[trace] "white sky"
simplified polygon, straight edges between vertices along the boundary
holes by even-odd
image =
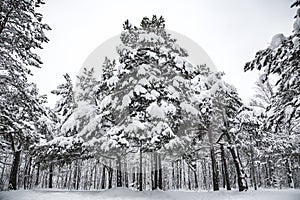
[[[217,69],[226,73],[225,80],[236,87],[241,97],[246,101],[253,93],[253,87],[257,77],[256,73],[251,72],[243,73],[244,63],[254,58],[255,52],[268,46],[273,35],[280,33],[287,35],[291,34],[295,9],[289,9],[293,0],[147,0],[111,0],[107,1],[93,0],[46,0],[46,4],[39,10],[44,16],[44,22],[48,23],[53,30],[46,33],[50,40],[39,53],[44,63],[41,69],[34,70],[34,79],[40,89],[41,93],[49,94],[51,90],[56,88],[63,80],[62,74],[69,73],[74,81],[84,61],[94,49],[109,38],[121,33],[123,22],[128,18],[132,24],[138,25],[144,16],[163,15],[166,20],[166,28],[181,33],[198,43],[207,53],[216,65]],[[49,95],[49,104],[53,106],[56,99],[54,95]]]

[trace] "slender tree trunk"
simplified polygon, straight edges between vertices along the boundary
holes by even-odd
[[[291,167],[289,160],[289,158],[286,158],[285,166],[286,166],[287,179],[287,183],[289,188],[293,188],[294,187],[293,183],[293,179]]]
[[[14,155],[13,160],[12,166],[10,174],[9,185],[9,189],[17,190],[18,180],[18,174],[20,162],[21,156],[21,150],[16,150],[13,155]]]
[[[195,189],[197,190],[199,186],[198,185],[197,169],[197,164],[194,171],[193,169],[194,178],[195,184]]]
[[[229,148],[233,159],[237,175],[238,181],[238,183],[239,191],[243,191],[248,189],[246,182],[245,175],[243,171],[238,158],[236,153],[236,149],[233,147],[231,147]]]
[[[80,186],[81,176],[81,161],[79,161],[77,167],[77,179],[76,190],[79,190]]]
[[[125,174],[124,172],[125,180],[124,178],[125,183],[125,187],[127,187],[128,189],[129,185],[128,174],[128,169],[126,157],[125,156],[124,162],[124,166]]]
[[[254,153],[253,146],[251,143],[250,150],[250,157],[251,167],[252,179],[253,185],[255,190],[257,190],[256,174],[255,171],[254,157]]]
[[[162,184],[162,170],[161,157],[162,156],[158,155],[158,188],[162,190],[163,189]]]
[[[153,157],[154,173],[154,178],[153,185],[152,189],[154,190],[157,189],[158,185],[158,161],[157,156],[158,158],[157,152],[155,152],[153,153]]]
[[[172,189],[175,189],[176,183],[175,178],[176,180],[175,175],[175,165],[173,161],[172,164]]]
[[[213,144],[212,143],[210,148],[211,164],[212,171],[213,183],[213,189],[214,191],[218,191],[219,190],[218,177],[217,165],[215,156],[215,152]]]
[[[221,144],[221,156],[222,164],[224,172],[223,175],[224,175],[223,180],[225,180],[226,188],[227,190],[231,190],[230,181],[229,176],[228,169],[226,161],[224,148],[224,144]]]
[[[78,160],[76,160],[74,168],[73,181],[73,189],[76,189],[77,183],[76,185],[78,174],[77,176],[78,170]]]
[[[191,190],[191,182],[190,178],[191,180],[190,172],[191,174],[190,170],[191,171],[189,167],[187,168],[188,170],[187,169],[188,173],[187,171],[188,177],[187,176],[188,179],[188,189]]]
[[[30,156],[28,160],[27,160],[25,165],[24,174],[23,185],[24,189],[29,189],[30,178],[31,166],[32,157]]]
[[[181,164],[182,172],[182,176],[183,184],[182,188],[186,189],[186,172],[184,159],[182,159]]]
[[[98,174],[97,169],[99,161],[97,160],[94,167],[94,173],[93,184],[93,188],[96,189],[97,187],[97,172]]]
[[[132,183],[134,187],[136,184],[136,174],[135,170],[136,172],[135,167],[133,167],[132,172],[133,170],[132,177]]]
[[[151,179],[151,187],[153,191],[154,189],[154,153],[152,153],[150,157],[150,171],[151,175],[150,173]]]
[[[262,168],[260,163],[259,162],[257,168],[258,168],[257,172],[258,182],[258,187],[262,187],[262,179],[261,172]]]
[[[106,167],[106,166],[103,165],[102,170],[102,174],[101,185],[101,189],[105,189],[106,187],[106,183],[105,185],[106,179],[106,175],[105,177],[106,173],[106,169],[105,171]]]
[[[48,186],[49,188],[53,188],[53,164],[50,164],[49,169],[49,185]]]
[[[207,178],[208,174],[207,173],[206,161],[207,160],[203,159],[202,172],[203,170],[203,179],[204,189],[208,189],[209,188],[207,182]]]
[[[179,188],[182,189],[182,158],[180,158],[178,166],[179,166]]]
[[[122,187],[122,178],[121,163],[121,156],[118,155],[117,158],[116,162],[117,168],[117,187]]]
[[[70,172],[66,171],[65,176],[65,178],[63,184],[63,188],[66,189],[67,188],[68,178],[68,173]],[[66,166],[66,168],[67,168],[67,167]]]
[[[108,170],[108,189],[111,189],[112,187],[113,172],[112,163],[111,165],[111,161],[110,159],[110,164]]]
[[[1,176],[1,180],[4,180],[4,173],[6,169],[6,165],[4,164],[2,168]],[[6,153],[4,161],[6,163],[8,157],[7,153]]]
[[[143,189],[143,182],[142,167],[142,150],[140,147],[139,158],[139,167],[140,165],[139,170],[139,191],[142,191]]]

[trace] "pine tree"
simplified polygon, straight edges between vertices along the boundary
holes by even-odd
[[[29,0],[31,1],[20,0],[16,1],[12,0],[4,0],[0,2],[0,78],[0,98],[1,122],[0,129],[3,134],[4,143],[9,144],[14,158],[10,178],[10,188],[17,189],[17,177],[21,153],[22,150],[27,148],[34,141],[39,137],[34,135],[34,125],[43,112],[39,95],[35,85],[28,83],[27,78],[31,73],[29,67],[40,67],[41,61],[39,57],[33,50],[37,48],[42,48],[42,43],[48,42],[48,38],[45,36],[44,31],[51,30],[47,24],[42,23],[42,15],[36,12],[36,8],[43,4],[43,1],[37,0]]]
[[[287,37],[282,34],[278,34],[273,37],[269,47],[256,53],[255,59],[247,63],[244,67],[245,71],[256,69],[264,71],[261,77],[262,81],[265,82],[269,79],[276,79],[276,89],[272,95],[272,99],[266,110],[266,118],[264,121],[264,127],[263,131],[266,136],[266,141],[268,148],[269,154],[278,155],[282,155],[280,160],[285,160],[286,165],[289,166],[290,161],[299,155],[299,140],[300,100],[300,94],[299,90],[300,84],[299,78],[300,72],[300,64],[299,60],[300,50],[300,14],[299,1],[296,1],[290,6],[298,8],[293,27],[293,33]],[[286,172],[289,174],[287,180],[292,187],[291,170],[288,166]],[[280,158],[272,156],[275,161]]]
[[[164,19],[153,16],[152,19],[145,17],[141,23],[141,27],[134,27],[127,21],[123,24],[124,30],[121,35],[122,44],[118,46],[117,50],[119,55],[119,59],[106,67],[103,73],[103,84],[102,88],[107,88],[110,92],[106,93],[100,104],[105,110],[109,110],[112,126],[102,139],[102,147],[110,150],[114,149],[118,150],[122,154],[129,150],[139,150],[141,154],[147,152],[157,151],[163,148],[168,149],[172,149],[183,144],[184,129],[188,126],[196,126],[197,122],[196,118],[188,117],[188,115],[192,115],[197,116],[198,111],[193,106],[193,102],[189,99],[192,95],[189,86],[190,80],[194,75],[195,68],[188,61],[183,58],[187,56],[186,51],[176,45],[176,40],[172,38],[165,30]]]
[[[269,47],[263,50],[257,52],[254,60],[245,64],[245,68],[244,66],[245,71],[252,70],[255,68],[259,70],[263,70],[262,81],[266,81],[272,74],[278,75],[278,81],[276,82],[277,90],[273,96],[271,104],[268,108],[268,122],[267,126],[271,128],[277,129],[284,124],[288,130],[295,125],[299,119],[299,108],[300,104],[299,99],[299,89],[300,83],[299,78],[300,72],[299,61],[300,43],[299,34],[300,36],[299,23],[300,19],[299,8],[295,17],[293,34],[287,37],[282,34],[278,34],[273,37]],[[292,6],[298,7],[297,0]]]

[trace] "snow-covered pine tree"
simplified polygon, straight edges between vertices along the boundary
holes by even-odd
[[[140,150],[140,153],[147,152],[151,152],[163,149],[172,149],[183,144],[183,139],[186,135],[185,128],[190,127],[197,126],[198,122],[197,118],[198,114],[198,110],[193,106],[192,96],[192,92],[190,88],[190,79],[195,75],[196,71],[195,67],[186,60],[187,52],[176,44],[176,40],[172,38],[165,30],[164,18],[153,16],[152,19],[145,17],[141,23],[141,27],[134,27],[127,21],[123,24],[124,30],[121,35],[122,44],[119,45],[117,49],[119,56],[119,60],[113,65],[113,69],[102,75],[105,77],[109,74],[105,82],[107,87],[111,92],[102,100],[101,105],[110,106],[109,110],[112,115],[113,125],[108,132],[104,134],[102,147],[108,148],[117,147],[123,152],[127,149],[136,150]]]
[[[276,84],[277,90],[273,96],[272,104],[268,108],[268,127],[272,127],[276,129],[283,124],[289,129],[294,128],[299,119],[300,113],[299,89],[300,85],[299,75],[300,75],[299,59],[300,45],[300,12],[298,8],[295,18],[293,34],[287,37],[282,34],[278,34],[274,36],[268,48],[258,51],[253,61],[246,63],[245,68],[244,66],[245,71],[256,69],[263,70],[262,80],[264,81],[268,79],[268,77],[274,74],[278,76],[278,80]],[[300,7],[299,6],[296,0],[292,5],[292,7]]]
[[[215,146],[217,143],[228,147],[232,156],[237,176],[239,191],[247,190],[247,184],[244,170],[238,154],[237,143],[234,130],[235,125],[235,119],[243,105],[241,100],[237,93],[236,89],[231,85],[222,80],[223,72],[210,73],[209,70],[203,70],[202,66],[203,73],[196,76],[194,81],[193,88],[197,94],[203,127],[202,129],[207,136],[207,141],[210,146],[210,155],[212,163],[212,174],[214,190],[218,190],[219,186],[218,185],[219,179],[218,175],[219,173],[216,167],[217,163],[215,154]],[[227,180],[227,188],[230,189],[229,182]]]
[[[65,73],[64,77],[65,83],[58,85],[56,90],[50,91],[55,94],[61,97],[56,103],[55,108],[50,112],[54,114],[43,121],[49,125],[45,127],[40,127],[41,131],[43,130],[46,132],[51,133],[51,136],[45,137],[35,149],[37,163],[48,164],[67,163],[71,163],[73,160],[81,157],[83,151],[82,144],[83,143],[82,139],[77,137],[78,131],[77,126],[73,125],[78,123],[73,117],[73,115],[78,106],[75,100],[75,93],[73,88],[73,84],[69,75]],[[37,152],[45,152],[44,154],[40,154]]]
[[[58,88],[50,92],[54,94],[60,96],[60,98],[56,103],[54,110],[54,112],[56,112],[60,119],[60,124],[63,124],[70,116],[74,110],[77,106],[75,100],[75,93],[73,88],[73,84],[69,74],[65,74],[64,77],[66,83],[60,84],[60,85],[56,87]]]
[[[296,7],[297,10],[293,27],[293,33],[287,37],[282,34],[278,34],[273,37],[269,47],[256,53],[255,59],[247,63],[244,67],[245,71],[256,69],[263,70],[262,80],[265,81],[274,74],[276,81],[276,90],[272,96],[271,104],[267,108],[267,113],[266,111],[267,118],[265,121],[265,129],[271,134],[273,134],[273,140],[272,145],[283,154],[283,159],[287,159],[287,163],[291,163],[289,160],[299,156],[300,148],[299,121],[300,123],[300,78],[299,80],[300,72],[300,64],[299,60],[300,50],[300,5],[298,0],[293,3],[291,7]]]
[[[38,95],[37,90],[33,84],[28,83],[27,78],[31,74],[29,66],[40,67],[41,61],[39,57],[32,49],[41,48],[42,43],[48,42],[48,38],[45,36],[44,31],[51,30],[47,24],[42,23],[42,15],[36,12],[36,8],[44,2],[40,0],[20,0],[16,1],[12,0],[2,0],[0,3],[0,78],[0,95],[1,124],[0,128],[4,138],[7,142],[4,143],[9,145],[13,155],[13,161],[9,184],[12,189],[17,189],[17,177],[21,153],[22,149],[26,147],[35,137],[32,131],[34,122],[38,120],[41,112],[41,108]]]

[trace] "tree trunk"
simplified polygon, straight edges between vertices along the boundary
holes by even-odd
[[[78,160],[76,160],[74,168],[73,181],[73,189],[76,189],[77,173],[78,173]]]
[[[106,166],[103,165],[102,170],[102,174],[101,185],[101,189],[105,189],[106,187],[106,183],[105,185],[106,181],[106,175],[105,177],[106,173],[106,169],[105,171],[106,167]]]
[[[179,166],[179,188],[182,189],[182,158],[180,158],[178,166]]]
[[[176,184],[174,183],[176,183],[175,178],[175,165],[173,161],[172,164],[172,189],[175,189]]]
[[[135,170],[136,172],[135,167],[133,167],[132,172],[133,170],[132,175],[132,185],[135,186],[136,184],[136,174]]]
[[[121,156],[118,155],[117,158],[116,162],[117,168],[117,187],[122,187],[122,178],[121,163]]]
[[[128,172],[127,161],[125,156],[124,162],[124,166],[125,174],[124,172],[125,180],[124,178],[125,183],[125,187],[129,188],[127,187],[129,187]]]
[[[251,167],[252,179],[253,185],[255,190],[257,190],[257,186],[256,177],[255,170],[254,157],[254,153],[253,146],[251,143],[250,150],[250,157]]]
[[[21,150],[16,150],[18,151],[15,151],[13,155],[14,155],[13,160],[10,176],[9,183],[9,189],[17,190],[18,180],[18,174],[20,161],[21,155]]]
[[[224,144],[220,144],[221,146],[221,157],[223,169],[224,173],[222,174],[224,175],[223,180],[225,180],[226,188],[227,190],[231,190],[230,181],[229,176],[228,169],[226,161],[224,148]]]
[[[93,184],[93,188],[96,189],[97,187],[97,172],[98,174],[97,169],[99,161],[97,160],[94,167],[94,171]]]
[[[111,189],[112,187],[113,172],[112,163],[111,165],[111,161],[110,159],[110,164],[108,170],[108,189]]]
[[[196,165],[194,172],[193,170],[195,184],[195,189],[197,190],[199,186],[198,187],[198,182],[197,171],[197,167]]]
[[[158,155],[158,188],[162,190],[163,186],[162,188],[162,170],[161,157],[162,156]]]
[[[152,189],[153,190],[157,189],[158,185],[158,161],[157,156],[158,158],[157,152],[154,152],[153,155],[153,163],[154,175],[153,179],[154,178],[153,182]]]
[[[237,155],[236,151],[234,147],[230,147],[229,149],[231,153],[234,163],[237,175],[238,181],[238,185],[239,191],[243,191],[248,189],[246,182],[245,175],[238,158]]]
[[[211,164],[212,171],[213,185],[213,189],[214,191],[218,191],[219,190],[218,177],[217,162],[216,164],[215,152],[213,144],[212,143],[210,148]]]
[[[80,186],[81,176],[81,161],[79,161],[77,167],[77,180],[76,184],[77,182],[76,186],[76,190],[79,190]]]
[[[53,188],[53,164],[50,164],[49,169],[49,186],[47,187],[52,188]]]
[[[207,160],[203,159],[202,169],[203,175],[203,181],[204,189],[208,189],[207,180],[207,172],[206,165],[206,161]]]
[[[140,147],[139,158],[139,191],[142,191],[143,189],[143,182],[142,167],[142,150]]]
[[[293,180],[292,172],[291,167],[289,160],[289,158],[286,158],[286,163],[285,161],[286,169],[287,179],[287,183],[289,188],[293,188],[294,187]]]
[[[63,188],[66,189],[67,188],[68,178],[68,171],[66,171],[65,176],[65,178],[63,184]]]
[[[29,189],[30,187],[29,188],[30,182],[30,178],[31,166],[32,158],[31,155],[25,165],[24,176],[23,182],[24,188],[25,189]]]

